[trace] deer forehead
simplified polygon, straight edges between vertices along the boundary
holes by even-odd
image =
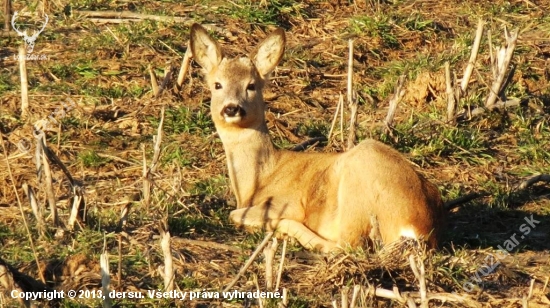
[[[232,85],[240,86],[243,85],[247,85],[253,82],[262,81],[257,70],[251,59],[244,57],[240,58],[231,58],[233,59],[223,58],[219,65],[208,74],[208,80],[210,84],[218,82],[224,84],[225,88]]]

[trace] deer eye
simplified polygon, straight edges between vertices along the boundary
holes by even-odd
[[[254,83],[250,83],[249,85],[248,83],[247,90],[248,91],[255,91],[256,89],[256,87]]]
[[[222,85],[218,82],[217,81],[214,85],[216,90],[222,89]]]

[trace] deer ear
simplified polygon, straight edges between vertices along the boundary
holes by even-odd
[[[223,56],[219,44],[207,33],[206,29],[198,24],[193,24],[191,28],[190,39],[190,46],[192,53],[193,57],[198,64],[204,69],[209,72],[217,66],[221,61]]]
[[[267,77],[275,68],[281,59],[284,52],[285,44],[285,34],[283,29],[279,28],[270,34],[262,41],[258,47],[257,52],[254,58],[254,63],[259,72],[263,78],[267,78]]]

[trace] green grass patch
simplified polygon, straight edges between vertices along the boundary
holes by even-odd
[[[210,116],[203,108],[193,109],[185,106],[181,106],[175,109],[167,109],[165,112],[165,116],[163,128],[164,132],[169,135],[185,133],[195,134],[199,134],[203,136],[206,136],[212,133],[214,126]],[[153,127],[157,127],[161,119],[157,117],[149,117],[149,121]]]
[[[15,86],[12,81],[10,77],[9,79],[9,74],[6,74],[0,73],[0,92],[5,92],[10,91],[15,89]]]
[[[228,232],[233,229],[227,222],[228,212],[223,210],[213,211],[213,210],[208,213],[203,215],[191,214],[181,214],[176,217],[168,217],[168,223],[171,233],[179,235],[177,236],[187,237],[198,234],[207,235],[215,234],[221,232]]]
[[[306,8],[306,4],[303,2],[298,2],[290,0],[281,0],[267,1],[265,6],[263,6],[258,2],[247,0],[238,0],[232,4],[220,7],[217,13],[226,14],[238,20],[253,24],[266,24],[277,25],[286,24],[288,20],[296,18],[307,18],[308,14]]]
[[[163,151],[164,153],[161,158],[161,163],[166,164],[174,162],[181,167],[188,167],[192,165],[196,160],[196,156],[190,151],[186,149],[178,142],[174,142],[166,146]]]
[[[362,91],[381,100],[387,98],[394,90],[398,79],[400,75],[405,74],[408,81],[414,81],[420,73],[428,71],[429,72],[434,72],[440,70],[445,61],[449,60],[450,55],[436,57],[428,54],[419,53],[409,59],[400,59],[391,61],[382,66],[372,67],[367,68],[367,73],[377,80],[382,80],[381,82],[375,85],[370,84],[365,86]]]
[[[350,20],[347,30],[351,33],[359,35],[365,35],[380,39],[382,43],[380,47],[393,48],[399,48],[399,41],[394,32],[394,28],[388,15],[375,16],[369,15],[363,16],[356,16],[351,19]]]
[[[517,150],[516,152],[524,162],[535,163],[537,162],[548,165],[550,161],[550,128],[548,118],[540,114],[536,114],[526,115],[519,113],[511,125],[510,130],[516,134],[517,138]]]
[[[100,167],[106,164],[110,161],[110,159],[103,157],[99,156],[96,151],[90,150],[86,150],[78,155],[78,160],[82,163],[84,167],[91,168],[95,168]]]
[[[194,184],[194,187],[190,191],[191,194],[196,195],[200,195],[219,196],[223,194],[226,190],[228,186],[227,178],[223,175],[217,175],[198,182]]]
[[[325,121],[315,120],[308,119],[305,123],[298,123],[296,128],[297,134],[303,136],[307,136],[311,138],[316,137],[325,137],[328,135],[330,128],[330,124]]]

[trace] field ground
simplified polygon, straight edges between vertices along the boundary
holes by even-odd
[[[170,229],[176,289],[183,291],[221,291],[233,278],[265,235],[246,233],[230,224],[227,217],[234,204],[227,177],[223,149],[209,116],[209,93],[204,86],[200,69],[193,63],[180,90],[169,77],[161,95],[153,96],[149,67],[162,83],[167,72],[177,72],[187,47],[191,23],[209,24],[230,55],[252,51],[256,43],[278,25],[287,31],[287,50],[265,94],[269,107],[268,124],[276,146],[286,149],[314,137],[327,137],[341,92],[346,93],[348,39],[354,39],[354,87],[358,100],[357,139],[375,138],[393,146],[409,158],[425,176],[438,185],[446,202],[475,192],[483,195],[449,211],[448,228],[439,251],[425,255],[427,292],[448,295],[429,301],[432,307],[550,307],[550,183],[540,182],[521,190],[517,185],[534,174],[550,174],[550,14],[550,1],[365,1],[357,3],[319,0],[215,1],[58,1],[12,2],[13,10],[48,14],[49,22],[36,40],[33,53],[47,59],[27,61],[29,114],[21,114],[21,87],[17,49],[25,43],[12,31],[0,34],[0,130],[3,145],[0,152],[0,269],[9,269],[17,285],[24,290],[100,290],[100,254],[105,250],[109,258],[112,290],[122,291],[162,290],[164,257],[160,246],[160,229]],[[363,286],[358,303],[363,307],[400,307],[406,305],[394,300],[367,295],[369,286],[419,294],[419,284],[407,263],[384,264],[375,253],[355,251],[323,256],[289,244],[280,287],[289,290],[289,307],[331,307],[333,299],[340,303],[343,287]],[[493,78],[489,45],[505,46],[505,30],[520,32],[502,97],[522,103],[469,118],[467,111],[455,124],[447,124],[444,64],[448,62],[458,85],[469,59],[479,18],[486,22],[476,65],[468,87],[458,103],[458,112],[484,106]],[[52,187],[46,190],[47,177],[43,166],[37,178],[33,124],[40,120],[51,125],[44,131],[47,145],[67,169],[75,185],[83,189],[84,216],[71,231],[67,222],[75,193],[59,162],[50,162]],[[259,305],[254,301],[205,300],[179,301],[146,298],[113,300],[120,306],[246,307]],[[261,254],[234,287],[240,291],[265,290],[265,259]],[[149,203],[144,193],[143,158],[151,162],[162,107],[165,111],[159,163],[151,175]],[[338,123],[329,144],[323,141],[306,150],[323,152],[344,151],[350,112],[345,108],[343,132]],[[399,76],[406,75],[405,95],[398,106],[391,135],[385,133],[383,122]],[[121,11],[170,17],[164,20],[91,17],[79,11]],[[99,299],[36,301],[37,306],[85,307],[102,305]],[[24,183],[34,191],[47,225],[41,228],[23,188]],[[18,306],[8,293],[14,288],[0,276],[0,307]],[[32,20],[20,15],[17,24],[30,28],[40,26],[39,17]],[[509,249],[511,254],[495,265],[498,247]],[[60,225],[53,224],[49,201],[57,205]],[[281,300],[269,300],[263,307],[276,307]],[[121,223],[122,212],[128,211],[126,223]]]

